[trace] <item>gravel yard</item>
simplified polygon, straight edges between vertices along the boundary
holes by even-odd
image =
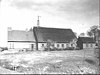
[[[55,74],[98,74],[99,70],[98,63],[98,59],[94,57],[94,51],[92,50],[76,50],[74,51],[49,51],[45,52],[47,51],[39,52],[41,51],[29,52],[14,53],[10,53],[8,52],[0,53],[0,66],[7,69],[20,73],[27,74],[49,74],[47,73],[52,74],[52,73]]]

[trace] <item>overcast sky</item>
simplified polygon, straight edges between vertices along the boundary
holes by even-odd
[[[25,30],[26,28],[30,28],[34,26],[37,26],[37,16],[41,16],[40,19],[40,26],[47,27],[65,28],[70,28],[75,32],[78,34],[82,33],[83,32],[87,32],[90,26],[95,25],[99,25],[99,0],[1,0],[0,7],[0,37],[2,33],[3,30],[3,34],[5,37],[6,35],[5,40],[7,36],[6,33],[7,27],[12,27],[13,29],[20,30]],[[1,38],[0,38],[1,41],[3,39]]]

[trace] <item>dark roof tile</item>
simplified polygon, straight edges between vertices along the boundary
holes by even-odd
[[[95,43],[95,40],[91,37],[79,37],[83,43]]]

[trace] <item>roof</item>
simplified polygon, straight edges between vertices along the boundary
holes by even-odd
[[[35,33],[34,34],[36,35],[38,43],[39,42],[47,42],[47,40],[51,40],[57,42],[69,42],[73,40],[75,37],[76,39],[76,37],[72,30],[71,29],[67,29],[53,28],[39,27],[34,27],[33,29]]]
[[[85,43],[95,43],[95,40],[91,37],[79,37],[79,40],[80,38],[82,42]]]
[[[8,31],[8,42],[11,41],[15,41],[15,42],[19,41],[26,42],[34,42],[35,40],[34,36],[33,31],[28,31],[16,30],[10,30],[12,31]]]

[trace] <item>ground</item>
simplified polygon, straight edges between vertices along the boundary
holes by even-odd
[[[53,74],[51,73],[56,74],[98,74],[99,72],[98,60],[95,56],[94,54],[94,50],[89,50],[85,49],[87,50],[73,50],[69,51],[71,50],[61,51],[37,51],[21,52],[20,53],[13,51],[9,51],[1,52],[0,55],[0,66],[4,69],[8,69],[12,71],[15,71],[15,73],[28,74]]]

